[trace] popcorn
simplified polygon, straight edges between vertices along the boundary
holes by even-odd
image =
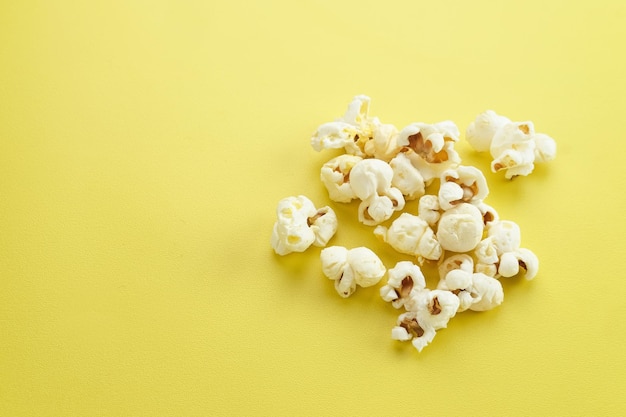
[[[469,308],[474,311],[486,311],[494,308],[500,305],[503,301],[504,295],[501,283],[496,279],[481,273],[474,273],[472,276],[472,294],[474,297],[474,301]]]
[[[375,228],[374,234],[399,252],[417,257],[419,262],[423,262],[423,259],[434,260],[438,260],[442,255],[442,247],[438,241],[432,229],[426,221],[417,216],[406,213],[402,213],[389,227],[379,226]]]
[[[376,159],[365,159],[355,164],[350,173],[350,184],[356,196],[362,201],[359,207],[359,221],[364,224],[372,226],[380,223],[390,218],[394,211],[403,209],[405,202],[402,192],[398,189],[392,186],[393,170],[390,165],[383,161]]]
[[[511,122],[508,118],[497,114],[491,110],[487,110],[477,116],[474,122],[471,122],[466,131],[466,138],[470,145],[478,152],[485,152],[490,150],[492,140],[496,132],[504,125]]]
[[[434,339],[436,332],[434,328],[426,323],[419,323],[417,317],[417,312],[407,312],[399,315],[397,322],[397,326],[392,329],[391,336],[393,340],[406,341],[411,340],[413,345],[419,352]]]
[[[380,288],[380,296],[386,301],[392,303],[393,307],[397,309],[403,306],[419,291],[424,290],[426,286],[424,277],[419,267],[411,262],[407,261],[399,261],[394,268],[388,270],[388,279],[387,284]]]
[[[483,201],[490,192],[484,175],[477,167],[463,166],[454,145],[459,139],[459,130],[451,120],[433,124],[413,123],[400,130],[369,115],[370,97],[359,94],[353,98],[343,116],[333,121],[320,125],[311,137],[311,145],[317,151],[324,149],[343,149],[345,153],[330,160],[321,167],[320,178],[331,200],[345,204],[359,198],[358,220],[365,225],[376,226],[373,234],[399,252],[416,257],[421,265],[425,260],[438,261],[439,281],[435,289],[426,288],[426,280],[419,266],[409,261],[401,261],[388,271],[387,281],[379,290],[381,298],[397,309],[404,308],[391,332],[392,339],[411,342],[419,352],[433,340],[438,330],[444,328],[457,312],[490,310],[503,302],[504,294],[500,278],[521,275],[532,280],[538,272],[539,260],[532,251],[521,247],[521,231],[515,222],[500,219],[496,210]],[[532,173],[535,163],[551,161],[556,155],[556,142],[547,135],[535,132],[533,122],[516,122],[488,110],[476,117],[466,130],[467,141],[479,152],[489,151],[493,159],[491,166],[492,172],[505,171],[506,178]],[[316,208],[305,196],[283,198],[279,203],[271,243],[276,253],[302,252],[312,245],[325,247],[337,230],[337,217],[329,207]],[[363,247],[350,249],[340,246],[330,246],[320,252],[323,274],[334,282],[335,291],[342,297],[349,297],[358,287],[375,286],[387,272],[383,263],[370,249]],[[417,216],[404,211],[387,227],[379,224],[390,219],[396,211],[404,210],[406,201],[417,199]],[[436,191],[426,190],[433,184],[439,187]]]
[[[402,314],[398,317],[397,324],[392,330],[392,339],[402,341],[406,341],[411,340],[414,347],[420,351],[435,338],[436,330],[447,327],[447,323],[456,313],[459,307],[459,299],[452,292],[443,290],[425,290],[417,293],[413,296],[412,305],[412,309]]]
[[[318,152],[324,149],[331,149],[350,148],[354,143],[355,139],[359,133],[356,127],[348,123],[336,121],[338,122],[331,122],[320,125],[310,140],[312,148]]]
[[[506,178],[510,179],[516,176],[530,174],[534,169],[534,162],[548,162],[556,157],[556,142],[546,134],[540,133],[535,133],[533,123],[529,121],[521,122],[514,122],[503,116],[497,115],[494,111],[489,110],[478,115],[475,121],[470,124],[466,131],[466,138],[472,147],[480,152],[490,151],[492,158],[491,169],[494,173],[504,169]]]
[[[458,141],[459,135],[458,129],[454,123],[450,121],[445,121],[431,125],[423,123],[414,123],[402,129],[398,135],[397,144],[407,149],[407,155],[422,175],[426,184],[429,184],[445,170],[457,166],[460,162],[460,158],[454,147],[454,143]]]
[[[418,203],[418,214],[420,218],[427,222],[429,226],[434,227],[438,222],[440,218],[440,211],[439,200],[437,196],[427,194],[421,197]]]
[[[364,287],[376,285],[384,275],[386,270],[380,259],[370,249],[363,247],[359,247],[348,250],[344,247],[338,246],[332,246],[322,250],[320,256],[324,275],[335,282],[335,288],[338,294],[344,298],[348,297],[354,293],[357,285]]]
[[[443,249],[455,252],[465,252],[473,250],[481,240],[484,228],[482,215],[477,207],[468,203],[461,203],[446,211],[442,214],[438,224],[437,235],[437,239]]]
[[[327,206],[317,209],[307,197],[301,195],[296,197],[288,197],[280,200],[276,212],[278,218],[274,225],[271,240],[271,246],[277,254],[284,255],[294,252],[303,252],[312,245],[324,247],[337,230],[337,219],[333,210]]]
[[[364,158],[353,155],[343,154],[332,159],[322,166],[320,176],[322,181],[328,192],[330,199],[337,202],[347,203],[356,198],[357,198],[350,184],[350,173],[353,167]]]
[[[412,164],[408,157],[403,153],[398,153],[389,163],[389,164],[393,171],[392,185],[401,191],[404,196],[405,200],[413,200],[425,194],[425,188],[424,179],[418,170]]]
[[[482,172],[477,168],[470,166],[460,166],[455,168],[444,171],[441,176],[441,182],[439,194],[439,200],[441,208],[445,210],[449,209],[458,204],[463,202],[476,203],[480,202],[487,196],[489,192],[486,180]]]

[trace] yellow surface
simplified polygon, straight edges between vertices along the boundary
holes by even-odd
[[[0,416],[274,416],[529,415],[626,415],[625,305],[623,299],[625,153],[626,65],[626,3],[619,1],[556,2],[321,1],[72,2],[68,1],[5,1],[0,4]],[[353,94],[370,94],[373,114],[400,127],[414,121],[454,120],[462,131],[478,112],[490,108],[517,120],[529,119],[559,142],[558,159],[527,177],[508,182],[501,175],[487,174],[491,193],[486,201],[522,227],[523,246],[534,249],[542,263],[535,281],[506,280],[504,305],[488,313],[459,313],[422,353],[388,338],[398,313],[379,299],[376,288],[360,289],[351,299],[341,299],[321,273],[318,248],[284,257],[274,256],[268,241],[279,198],[304,193],[319,205],[330,203],[318,178],[319,166],[333,154],[313,152],[307,139],[318,125],[341,115]],[[389,268],[401,258],[356,221],[356,206],[335,204],[341,226],[332,243],[351,247],[365,245],[375,249]],[[466,162],[487,170],[489,159],[472,152],[464,141],[457,146]]]

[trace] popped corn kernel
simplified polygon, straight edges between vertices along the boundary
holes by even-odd
[[[405,200],[413,200],[424,195],[425,189],[424,179],[418,170],[412,164],[408,157],[404,153],[400,153],[390,160],[389,164],[393,171],[392,185],[401,191],[404,196]]]
[[[441,183],[440,187],[439,196],[440,205],[442,209],[446,210],[462,202],[467,202],[475,204],[482,201],[488,195],[489,191],[486,180],[483,173],[477,168],[472,166],[458,166],[458,167],[446,170],[442,174],[440,179]]]
[[[475,121],[471,122],[466,131],[466,139],[469,143],[476,151],[481,152],[489,151],[493,137],[498,129],[499,129],[504,125],[511,122],[508,118],[497,114],[491,110],[487,110],[476,117]]]
[[[431,326],[436,330],[446,328],[449,321],[456,313],[460,305],[460,301],[458,297],[449,290],[436,289],[420,293],[416,295],[417,303],[417,319],[419,323],[425,324]]]
[[[487,236],[491,239],[491,243],[495,247],[497,255],[500,256],[504,253],[514,251],[520,247],[521,241],[521,232],[519,227],[515,222],[508,220],[502,220],[498,221],[495,221],[490,224],[487,229]]]
[[[398,218],[394,220],[389,228],[383,226],[379,226],[374,230],[374,234],[399,252],[417,257],[419,262],[423,262],[424,259],[433,260],[438,260],[442,255],[442,248],[437,240],[433,231],[426,221],[417,216],[412,215],[408,213],[402,213]]]
[[[531,280],[536,276],[538,269],[538,259],[534,253],[528,249],[523,248],[519,248],[514,251],[504,253],[500,258],[500,263],[498,268],[498,272],[501,276],[506,278],[516,276],[520,271],[520,269],[525,271],[524,275],[526,279]]]
[[[455,254],[444,259],[439,266],[438,269],[439,276],[441,280],[445,279],[445,278],[449,272],[455,270],[459,270],[467,272],[471,274],[473,272],[474,262],[471,256],[467,254]]]
[[[391,335],[392,339],[402,341],[407,341],[411,340],[413,346],[420,352],[422,351],[425,346],[432,342],[436,334],[436,332],[434,328],[426,323],[419,323],[417,317],[417,312],[407,312],[400,315],[397,320],[397,325],[392,330]]]
[[[312,148],[318,152],[324,149],[333,149],[350,148],[354,143],[358,135],[358,131],[356,127],[348,123],[336,121],[325,123],[319,126],[311,138],[310,141]]]
[[[418,216],[422,219],[427,222],[430,227],[434,227],[438,222],[441,214],[440,211],[439,198],[434,195],[427,194],[422,196],[419,200],[418,205]]]
[[[459,135],[458,129],[454,123],[450,121],[446,121],[433,124],[414,123],[402,129],[398,135],[397,144],[402,147],[407,151],[407,155],[413,164],[421,173],[426,185],[429,184],[445,170],[457,166],[461,161],[460,157],[454,148],[454,143],[458,141]]]
[[[472,276],[472,294],[475,300],[469,308],[469,309],[475,311],[486,311],[494,308],[500,305],[503,301],[504,295],[501,283],[496,279],[481,273],[474,273]]]
[[[373,138],[364,144],[364,153],[368,156],[376,158],[388,162],[397,155],[401,148],[397,143],[398,129],[392,124],[376,123],[373,127]]]
[[[357,286],[366,287],[376,285],[384,275],[386,270],[381,260],[370,249],[363,247],[359,247],[348,250],[344,247],[338,246],[334,246],[323,249],[320,254],[322,266],[322,270],[325,276],[334,281],[335,289],[340,296],[345,298],[351,296],[355,291]]]
[[[416,265],[409,261],[400,261],[392,268],[388,270],[388,277],[387,284],[380,288],[380,292],[382,299],[388,302],[391,302],[394,308],[399,309],[419,291],[424,290],[426,285],[424,276],[419,266]]]
[[[322,166],[320,176],[322,181],[328,192],[330,199],[336,202],[347,203],[357,198],[350,184],[350,172],[355,165],[364,158],[354,155],[344,154],[336,157],[327,162]]]
[[[473,250],[481,240],[484,228],[482,215],[477,207],[468,203],[461,203],[446,211],[442,214],[438,224],[437,235],[437,239],[443,249],[455,252],[465,252]]]
[[[486,227],[492,222],[499,220],[499,216],[496,210],[491,206],[481,201],[474,204],[480,211],[483,218],[483,222]]]
[[[277,219],[273,227],[271,241],[271,246],[277,254],[284,255],[294,252],[303,252],[312,245],[325,246],[335,233],[337,229],[337,219],[333,210],[327,206],[317,209],[307,197],[301,195],[296,197],[288,197],[279,201],[276,211]]]
[[[457,269],[453,269],[447,272],[445,276],[439,281],[437,288],[450,291],[458,297],[459,302],[458,313],[469,309],[474,302],[474,297],[472,293],[472,276],[474,272],[459,268]]]
[[[364,224],[372,226],[380,223],[390,218],[394,211],[402,210],[405,204],[405,200],[400,190],[392,186],[393,170],[389,164],[383,161],[376,159],[365,159],[355,164],[350,173],[350,184],[355,194],[361,201],[359,208],[359,221]]]
[[[505,178],[510,179],[516,176],[525,176],[531,173],[534,169],[535,153],[536,143],[533,138],[535,134],[532,122],[515,122],[507,123],[498,130],[494,136],[491,144],[490,151],[493,158],[491,165],[491,169],[494,173],[505,169]]]

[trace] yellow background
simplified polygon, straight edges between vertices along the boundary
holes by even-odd
[[[625,111],[626,107],[626,4],[622,1],[310,1],[217,1],[3,1],[0,6],[0,416],[221,416],[562,415],[626,415],[624,268]],[[389,338],[398,312],[378,299],[377,288],[361,289],[350,299],[341,299],[321,273],[318,248],[284,257],[273,255],[269,239],[278,199],[304,193],[320,206],[330,202],[318,179],[319,167],[334,154],[313,152],[308,139],[318,125],[342,115],[352,96],[362,93],[372,96],[372,114],[400,127],[412,122],[452,119],[462,131],[478,113],[490,108],[515,120],[529,120],[558,141],[558,158],[527,177],[505,182],[502,175],[486,174],[492,192],[487,200],[503,217],[520,223],[523,245],[538,254],[542,265],[535,281],[506,280],[504,305],[487,313],[459,313],[422,353]],[[389,267],[403,257],[375,239],[370,229],[356,222],[356,205],[334,204],[341,226],[331,244],[372,247]],[[488,170],[489,157],[473,153],[464,141],[457,146],[466,163]]]

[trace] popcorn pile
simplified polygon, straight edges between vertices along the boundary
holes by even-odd
[[[468,310],[483,311],[495,308],[503,302],[503,289],[499,279],[521,275],[530,280],[537,275],[539,260],[531,250],[521,247],[521,230],[515,222],[500,219],[495,209],[484,202],[490,192],[484,175],[477,167],[461,165],[461,159],[454,147],[460,136],[458,128],[451,120],[433,124],[413,123],[401,130],[369,115],[370,97],[361,95],[354,97],[342,119],[320,125],[310,141],[315,150],[344,149],[346,153],[332,159],[322,166],[320,176],[331,200],[342,204],[359,199],[357,218],[361,224],[374,227],[373,233],[400,253],[411,256],[412,260],[401,261],[388,271],[376,253],[365,247],[346,248],[339,246],[325,247],[337,230],[337,217],[329,206],[318,209],[306,196],[288,197],[279,202],[270,244],[278,255],[304,251],[312,245],[324,247],[320,255],[323,274],[332,281],[339,296],[348,297],[359,287],[375,287],[387,273],[387,282],[380,289],[381,298],[397,309],[404,309],[391,333],[392,339],[411,342],[419,352],[434,339],[437,330],[444,328],[456,313]],[[504,170],[506,178],[531,174],[535,162],[551,161],[556,156],[556,143],[548,135],[534,132],[533,122],[514,122],[489,110],[479,115],[467,128],[466,139],[478,151],[490,151],[493,158],[491,168],[493,172]],[[420,266],[427,262],[437,262],[439,281],[435,289],[428,289]],[[417,214],[402,212],[408,200],[418,200]],[[426,194],[427,187],[438,181],[438,194]],[[389,225],[383,225],[397,212],[401,212]]]

